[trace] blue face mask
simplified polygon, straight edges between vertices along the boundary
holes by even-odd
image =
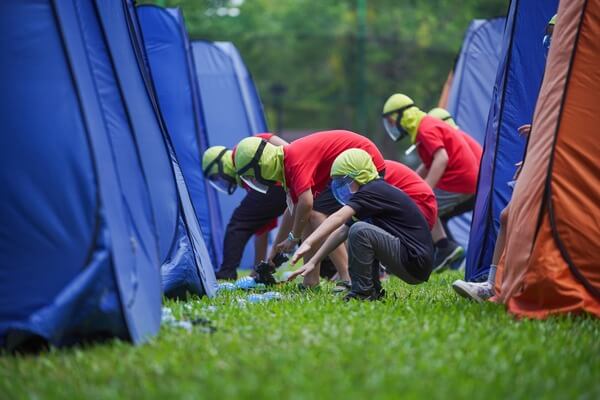
[[[547,34],[543,37],[543,41],[542,43],[544,48],[545,56],[547,57],[550,48],[552,36],[548,34]]]
[[[343,205],[347,204],[354,193],[351,190],[351,186],[353,179],[349,176],[342,177],[338,177],[333,179],[331,185],[332,192],[334,196],[339,203]]]

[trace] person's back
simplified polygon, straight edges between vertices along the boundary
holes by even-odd
[[[448,155],[448,164],[441,178],[437,183],[436,188],[455,193],[474,194],[476,190],[477,178],[481,156],[481,147],[477,145],[475,149],[479,148],[476,155],[465,138],[467,134],[450,126],[444,122],[430,116],[424,116],[418,127],[416,139],[418,153],[426,168],[430,169],[435,153],[442,147]]]
[[[374,143],[362,135],[347,130],[332,130],[313,133],[297,140],[284,147],[284,169],[286,184],[292,199],[295,202],[300,194],[307,190],[311,189],[315,197],[326,188],[327,184],[330,180],[329,172],[336,157],[344,151],[353,148],[357,148],[367,151],[371,156],[378,171],[382,171],[386,168],[383,157]]]
[[[385,160],[386,168],[385,177],[385,181],[393,186],[402,190],[413,200],[427,221],[431,230],[437,218],[437,205],[434,193],[427,183],[414,171],[404,164],[390,160]]]

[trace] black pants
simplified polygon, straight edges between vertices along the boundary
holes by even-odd
[[[253,190],[250,190],[233,213],[226,229],[223,247],[223,262],[217,273],[218,278],[225,279],[232,279],[236,277],[236,271],[239,266],[246,245],[255,232],[271,221],[272,219],[277,218],[286,210],[286,196],[282,187],[271,187],[265,195]]]

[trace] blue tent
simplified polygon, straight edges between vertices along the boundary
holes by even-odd
[[[223,145],[231,148],[246,136],[259,133],[267,132],[267,126],[264,116],[263,107],[250,75],[236,49],[231,43],[199,41],[193,41],[192,46],[195,68],[195,73],[198,83],[203,116],[210,145]],[[222,221],[223,225],[227,224],[233,211],[239,204],[244,195],[243,190],[239,190],[231,196],[219,196]],[[254,260],[247,248],[242,261],[242,266],[250,266]]]
[[[454,76],[449,95],[447,108],[461,129],[476,139],[479,143],[483,145],[485,133],[485,127],[489,111],[494,83],[499,62],[502,39],[506,18],[495,18],[487,20],[473,20],[466,31],[461,49],[454,71]],[[471,220],[471,212],[464,214],[449,221],[449,227],[454,237],[463,247],[467,249]]]
[[[499,216],[511,197],[512,190],[508,184],[512,179],[516,170],[515,163],[523,159],[526,139],[519,136],[516,129],[521,125],[531,122],[543,74],[545,62],[542,40],[547,22],[556,13],[558,0],[530,1],[512,0],[510,7],[502,47],[501,61],[498,69],[486,128],[484,152],[480,170],[476,203],[470,237],[471,245],[468,252],[466,278],[470,280],[482,280],[487,275],[492,257],[499,225]]]
[[[148,61],[161,112],[163,116],[189,191],[213,264],[218,265],[221,261],[223,232],[218,201],[214,190],[207,185],[202,174],[201,162],[202,154],[208,145],[198,93],[197,83],[193,72],[194,68],[182,14],[179,9],[167,9],[149,5],[136,7]]]
[[[160,325],[161,295],[159,266],[163,263],[174,265],[186,256],[193,265],[206,293],[215,292],[200,264],[202,238],[197,226],[188,223],[192,214],[185,186],[177,176],[177,163],[169,149],[155,111],[151,89],[147,82],[128,2],[120,0],[67,0],[59,2],[40,2],[8,1],[0,3],[0,49],[4,55],[1,67],[0,122],[6,131],[0,138],[1,223],[0,228],[0,346],[16,349],[45,342],[60,346],[101,337],[116,337],[138,343],[157,333]]]

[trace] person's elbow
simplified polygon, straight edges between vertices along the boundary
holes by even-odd
[[[448,164],[449,160],[449,158],[448,154],[445,149],[441,148],[435,153],[434,158],[432,164],[434,164],[439,167],[445,169]]]

